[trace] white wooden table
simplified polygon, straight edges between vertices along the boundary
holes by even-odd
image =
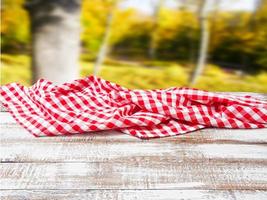
[[[116,199],[137,200],[141,199],[150,200],[205,199],[223,199],[227,200],[236,199],[251,199],[256,200],[267,199],[267,129],[242,130],[212,129],[205,129],[191,133],[174,137],[149,140],[142,140],[117,132],[105,132],[65,137],[57,137],[35,138],[19,126],[15,122],[7,112],[0,112],[0,136],[1,140],[0,153],[0,199],[11,200],[16,199],[50,199],[70,200],[89,199]]]

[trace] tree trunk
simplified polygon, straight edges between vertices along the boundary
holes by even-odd
[[[212,17],[209,21],[210,26],[209,29],[210,34],[209,43],[210,50],[213,51],[216,45],[216,36],[217,26],[219,22],[218,21],[219,17],[220,19],[220,12],[221,0],[215,0],[213,4],[213,9],[210,14],[212,15]],[[210,59],[213,60],[213,56],[215,55],[211,55]]]
[[[186,10],[187,4],[188,3],[187,0],[180,0],[179,3],[179,10],[182,11]]]
[[[79,76],[79,71],[78,62],[80,50],[80,0],[29,0],[25,3],[25,7],[28,11],[30,16],[32,36],[32,69],[33,73],[32,80],[34,82],[40,78],[44,78],[54,82],[54,83],[59,84],[77,79]]]
[[[99,74],[101,66],[103,63],[106,56],[108,52],[109,44],[109,40],[111,33],[112,28],[112,24],[114,12],[113,8],[109,14],[108,14],[106,23],[106,27],[102,43],[99,51],[97,57],[96,61],[94,65],[94,75],[97,76]]]
[[[261,7],[263,3],[263,0],[254,0],[254,7],[251,17],[249,25],[249,28],[252,32],[255,27],[256,19],[257,14]]]
[[[208,0],[202,0],[200,6],[200,11],[199,9],[200,15],[200,20],[201,40],[200,46],[198,59],[196,67],[191,77],[190,84],[191,85],[195,84],[198,78],[202,73],[206,64],[207,55],[208,51],[209,37],[209,25],[207,8],[208,4]]]
[[[165,2],[162,0],[158,0],[157,4],[154,6],[153,17],[153,26],[152,28],[150,41],[149,48],[149,52],[148,52],[150,60],[151,59],[155,59],[156,57],[156,55],[157,41],[156,42],[157,36],[156,31],[157,31],[159,23],[160,12],[163,4]]]

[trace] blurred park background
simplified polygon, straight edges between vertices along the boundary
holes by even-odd
[[[75,0],[47,0],[40,3],[42,0],[29,1],[25,0],[1,0],[1,85],[12,82],[16,82],[26,85],[31,85],[32,78],[38,69],[44,67],[41,63],[51,59],[40,53],[57,51],[53,59],[57,59],[62,50],[66,59],[77,57],[72,53],[68,53],[68,49],[59,49],[55,46],[48,47],[43,44],[48,50],[33,44],[45,29],[39,24],[37,28],[33,27],[30,18],[37,12],[47,6],[42,23],[57,23],[50,19],[47,13],[57,7],[64,10],[65,16],[70,17],[73,5],[77,7],[74,13],[80,17],[68,19],[78,21],[79,46],[78,53],[80,78],[94,74],[105,79],[129,88],[148,89],[188,86],[213,91],[230,91],[267,92],[267,0],[261,0],[82,0],[76,4],[68,3]],[[65,35],[62,40],[63,43],[75,40],[74,36]],[[44,71],[54,71],[48,63]],[[64,65],[64,58],[60,63]],[[58,38],[54,37],[55,44]],[[36,37],[33,41],[33,33]],[[60,72],[64,74],[64,69]]]

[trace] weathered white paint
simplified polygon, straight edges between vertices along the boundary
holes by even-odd
[[[6,125],[10,125],[19,127],[19,124],[18,126],[15,120],[9,112],[0,112],[0,119],[1,127]]]
[[[112,131],[93,133],[68,137],[51,137],[35,138],[17,124],[8,113],[0,113],[0,158],[1,162],[0,167],[0,199],[20,199],[114,199],[146,199],[150,200],[181,199],[267,199],[267,154],[266,150],[267,136],[267,129],[240,130],[220,129],[206,129],[179,136],[149,140],[141,140],[131,136]]]
[[[67,200],[83,200],[87,199],[100,200],[106,199],[108,200],[112,199],[123,200],[183,200],[217,199],[222,200],[235,200],[239,199],[246,200],[263,200],[267,199],[267,191],[249,191],[251,190],[239,191],[241,190],[236,191],[218,190],[219,191],[211,190],[20,190],[15,192],[11,190],[5,190],[0,192],[0,198],[4,200],[30,199],[34,199]]]
[[[182,135],[163,138],[157,139],[153,139],[149,140],[149,143],[154,142],[178,141],[177,138],[180,138],[180,141],[187,143],[195,142],[200,143],[204,142],[205,143],[211,142],[222,143],[240,143],[267,143],[267,128],[261,129],[220,129],[210,128],[208,129],[204,129],[186,134]],[[101,131],[103,132],[88,133],[80,135],[80,134],[70,136],[56,137],[52,137],[52,141],[59,141],[80,140],[83,142],[88,142],[94,140],[112,141],[117,140],[135,141],[139,143],[142,142],[147,142],[147,140],[141,140],[137,138],[119,132],[113,131]],[[36,138],[31,135],[19,125],[16,122],[8,112],[0,112],[0,122],[1,130],[0,128],[1,139],[6,140],[13,140],[15,139]],[[50,137],[41,137],[36,140],[41,141],[50,140]]]
[[[141,160],[147,158],[155,158],[161,156],[161,160],[168,162],[181,162],[188,158],[196,162],[204,159],[223,159],[232,160],[244,159],[256,161],[256,159],[265,160],[267,153],[267,149],[266,145],[267,137],[267,129],[241,130],[213,129],[203,130],[175,137],[149,140],[141,140],[131,136],[120,133],[112,132],[106,132],[83,135],[77,135],[69,137],[48,137],[36,138],[32,136],[23,129],[17,126],[8,113],[1,113],[1,117],[7,116],[2,123],[0,134],[1,134],[0,159],[3,162],[104,162],[121,162],[121,159],[128,160]]]
[[[254,190],[257,189],[267,190],[267,168],[266,163],[240,162],[230,162],[207,160],[200,162],[193,162],[187,161],[174,163],[161,162],[159,156],[158,160],[136,161],[120,163],[4,163],[0,164],[0,189],[94,189],[242,189]]]
[[[267,147],[263,145],[225,144],[192,144],[165,142],[167,143],[145,142],[127,142],[121,141],[113,142],[95,141],[93,140],[88,142],[71,140],[65,141],[53,141],[53,139],[42,141],[38,141],[38,137],[33,139],[20,141],[21,140],[3,142],[0,148],[0,160],[3,162],[79,162],[120,162],[124,160],[141,160],[147,157],[151,157],[155,158],[160,156],[162,160],[179,162],[186,159],[190,159],[195,161],[205,159],[241,159],[254,160],[259,159],[263,160],[266,159],[267,151]]]
[[[188,150],[191,151],[188,153],[199,153],[204,157],[210,158],[214,158],[235,159],[233,158],[242,159],[266,159],[267,153],[267,146],[259,145],[246,145],[240,144],[242,145],[234,144],[204,144],[202,145],[193,145],[192,149]]]

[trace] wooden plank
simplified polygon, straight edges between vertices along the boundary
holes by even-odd
[[[267,199],[267,191],[254,191],[248,190],[242,191],[220,190],[214,191],[216,190],[88,190],[25,190],[4,190],[0,192],[0,199],[5,200],[16,200],[20,199],[35,200],[47,199],[54,200],[52,199],[63,200],[82,200],[87,199],[102,200],[107,199],[126,200],[124,199],[131,200],[186,200],[184,199],[197,200],[201,199],[205,200],[209,199],[232,200],[240,199],[245,200],[249,200],[253,199],[258,200],[263,200]]]
[[[24,129],[18,125],[8,112],[0,112],[0,136],[2,142],[17,141],[13,139],[18,139],[21,141],[25,140],[38,141],[44,142],[48,141],[52,138],[54,142],[61,141],[78,141],[82,142],[103,141],[127,141],[144,142],[148,140],[141,140],[135,137],[129,135],[114,131],[105,131],[92,133],[78,134],[70,136],[42,137],[36,138],[30,134]],[[167,142],[174,141],[190,143],[206,143],[210,141],[212,143],[216,140],[217,143],[238,143],[251,144],[258,143],[267,144],[267,128],[259,129],[217,129],[213,128],[211,129],[204,129],[186,134],[164,138],[154,139],[149,140],[149,142]]]
[[[129,136],[129,135],[114,131],[105,131],[92,133],[78,134],[70,136],[42,137],[36,138],[30,134],[24,129],[17,124],[10,114],[6,112],[0,114],[0,133],[1,139],[4,143],[8,140],[14,141],[14,139],[23,139],[27,140],[29,139],[39,141],[44,141],[49,140],[53,137],[53,141],[61,141],[65,140],[67,141],[71,140],[87,142],[94,140],[102,140],[106,141],[123,140],[140,142],[141,140],[135,137]],[[234,142],[255,143],[261,143],[266,144],[267,138],[267,128],[259,129],[214,129],[204,129],[186,134],[175,136],[157,139],[152,139],[149,141],[169,141],[177,141],[178,137],[181,141],[189,143],[192,139],[195,142],[206,142],[209,140],[213,141],[216,140],[221,140],[225,143],[232,143],[226,140],[234,140]]]
[[[203,162],[177,162],[169,163],[160,161],[160,156],[155,160],[134,161],[122,163],[4,163],[0,164],[0,189],[29,189],[33,190],[38,189],[226,189],[255,190],[259,189],[263,190],[267,190],[267,166],[265,163],[231,162],[221,162],[214,160],[203,160]]]
[[[13,130],[8,127],[1,125],[1,132],[0,161],[3,162],[122,162],[133,159],[141,160],[146,157],[153,158],[159,156],[164,157],[167,163],[173,161],[177,162],[190,159],[195,161],[203,159],[233,159],[237,160],[244,159],[257,161],[255,159],[266,161],[267,156],[267,129],[240,130],[214,129],[209,129],[195,132],[175,137],[147,140],[141,140],[134,137],[119,133],[113,132],[106,132],[84,135],[77,135],[69,137],[49,137],[35,138],[27,133],[23,133],[23,129]]]
[[[203,159],[214,159],[237,160],[258,161],[267,162],[267,147],[263,145],[259,144],[248,145],[244,144],[223,144],[209,143],[205,144],[179,143],[161,142],[157,143],[153,142],[141,142],[137,143],[125,142],[105,142],[91,141],[90,143],[71,141],[54,141],[50,140],[45,142],[32,141],[22,142],[18,141],[14,142],[2,142],[0,148],[0,161],[3,162],[125,162],[131,160],[140,160],[148,158],[154,158],[161,157],[167,162],[178,162],[186,160],[190,160],[196,162]]]
[[[4,111],[8,111],[0,104],[1,111],[0,114],[0,131],[1,139],[8,138],[19,137],[22,138],[27,137],[32,137],[31,135],[27,134],[27,131],[21,128],[15,121],[8,112],[1,112]],[[82,137],[88,137],[89,135],[89,140],[91,140],[91,137],[95,138],[95,137],[106,140],[107,138],[102,136],[106,136],[110,137],[110,135],[117,138],[122,138],[128,140],[129,140],[129,136],[124,134],[112,131],[105,131],[103,132],[99,132],[92,134],[93,133],[82,135],[79,136]],[[227,94],[241,96],[245,96],[249,95],[254,97],[257,98],[267,100],[267,94],[258,93],[244,92],[219,92],[217,93],[223,94]],[[211,133],[213,134],[215,129],[207,130],[209,129],[204,129],[205,133],[209,138]],[[260,131],[258,132],[266,133],[267,129],[260,129]],[[248,130],[238,130],[241,131],[241,135],[245,135],[243,133]],[[247,141],[251,141],[251,138],[248,138],[250,134],[248,134]],[[176,137],[170,137],[168,138],[163,138],[167,140],[170,138],[174,138],[175,141]],[[198,135],[193,135],[194,139],[196,136],[198,141]],[[236,138],[240,138],[239,135],[238,134],[237,136],[235,132]],[[266,142],[266,137],[264,137],[264,142]],[[212,135],[211,137],[217,137],[213,135]],[[262,136],[267,136],[263,134],[262,134]],[[131,139],[139,139],[131,137],[133,138]],[[200,132],[202,131],[198,131],[196,132]],[[181,137],[183,136],[179,136],[177,137]],[[259,137],[255,137],[253,138],[257,138]],[[76,137],[78,136],[73,136]],[[56,137],[59,138],[61,137]]]
[[[0,135],[1,139],[0,154],[0,160],[7,163],[0,164],[0,189],[0,197],[11,199],[30,199],[29,197],[48,195],[46,199],[53,199],[53,195],[58,199],[67,199],[66,195],[73,199],[85,199],[87,194],[89,199],[103,198],[114,199],[145,199],[150,199],[164,199],[175,196],[193,199],[200,197],[213,199],[219,197],[226,199],[266,199],[266,191],[253,191],[255,190],[267,190],[267,172],[266,155],[267,129],[243,130],[226,130],[208,129],[180,136],[150,140],[141,140],[124,134],[113,132],[104,132],[85,135],[77,135],[69,137],[35,138],[19,127],[7,113],[0,113]],[[244,189],[246,193],[233,190]],[[123,189],[115,190],[112,194],[110,189]],[[213,191],[218,190],[230,190],[232,191]],[[87,189],[102,189],[99,191]],[[140,189],[150,189],[149,192]]]

